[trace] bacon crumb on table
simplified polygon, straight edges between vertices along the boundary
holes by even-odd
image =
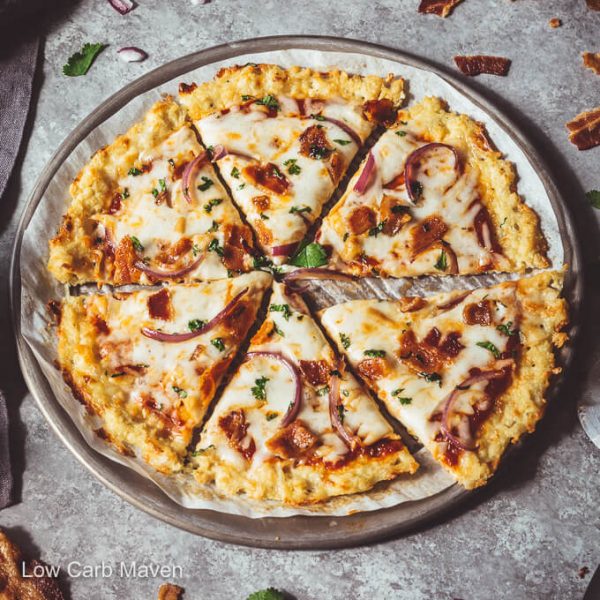
[[[582,54],[584,66],[592,70],[596,74],[600,75],[600,53],[585,52]]]
[[[476,76],[482,74],[489,74],[501,76],[506,76],[510,68],[511,60],[503,57],[480,55],[470,55],[468,56],[455,56],[454,60],[458,68],[464,75],[471,76]]]
[[[587,7],[588,6],[591,10],[600,11],[600,0],[586,0]]]
[[[569,139],[580,151],[587,150],[596,146],[600,145],[600,106],[589,111],[585,111],[579,114],[573,119],[566,124],[566,126],[570,132]]]
[[[170,583],[166,583],[161,585],[159,591],[158,600],[181,600],[184,592],[184,588]]]
[[[434,14],[443,18],[447,17],[451,13],[455,6],[459,4],[462,0],[421,0],[418,10],[419,13],[426,14]]]
[[[549,22],[549,26],[552,28],[557,28],[561,26],[562,26],[562,21],[558,18],[552,18]]]

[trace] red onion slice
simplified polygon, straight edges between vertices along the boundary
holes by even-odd
[[[293,243],[275,246],[271,248],[271,252],[273,256],[288,256],[293,253],[298,245],[298,242],[293,242]]]
[[[216,162],[221,159],[228,155],[237,157],[241,158],[245,160],[255,160],[254,157],[248,154],[234,150],[228,149],[223,146],[219,144],[213,147],[212,152],[212,156],[211,161]]]
[[[126,62],[140,62],[148,58],[148,54],[143,50],[137,47],[123,47],[118,50],[119,57]]]
[[[108,0],[109,4],[121,15],[125,15],[134,9],[136,5],[133,1],[129,0]]]
[[[372,176],[376,168],[374,156],[373,156],[372,152],[369,152],[365,165],[354,187],[354,191],[361,195],[365,193],[368,188],[372,178]]]
[[[456,149],[449,145],[441,143],[429,143],[415,150],[407,157],[405,165],[405,181],[407,193],[411,201],[416,204],[420,197],[415,192],[415,183],[419,183],[416,178],[419,163],[424,157],[428,153],[432,150],[440,148],[449,150],[454,155],[454,167],[457,178],[460,174],[461,168],[460,158]]]
[[[144,327],[141,331],[143,335],[154,340],[169,343],[177,343],[184,342],[204,334],[211,330],[225,319],[233,310],[241,298],[247,293],[249,288],[245,288],[232,299],[216,316],[203,326],[195,331],[183,333],[176,333],[172,334]]]
[[[300,268],[285,275],[283,279],[285,283],[294,282],[298,280],[315,279],[330,280],[349,281],[353,281],[356,279],[352,276],[338,271],[321,268]]]
[[[292,376],[295,386],[294,397],[280,424],[280,427],[285,427],[294,421],[300,409],[301,405],[303,387],[302,380],[298,367],[280,352],[260,351],[253,351],[246,354],[246,359],[250,359],[254,357],[261,357],[274,359],[284,364]]]
[[[321,115],[324,120],[331,123],[335,125],[341,129],[360,147],[362,144],[362,140],[358,134],[348,125],[344,122],[340,120]]]
[[[347,445],[351,449],[360,444],[360,439],[355,435],[350,433],[343,424],[339,412],[339,406],[344,406],[340,400],[339,389],[340,384],[338,375],[333,375],[330,377],[329,402],[329,413],[332,426],[338,435]]]
[[[500,378],[505,376],[505,368],[515,362],[511,359],[507,359],[511,362],[505,361],[501,361],[501,368],[496,369],[479,373],[468,378],[458,385],[449,395],[445,402],[442,413],[441,428],[442,433],[447,437],[452,444],[463,450],[471,450],[475,448],[475,440],[470,438],[470,431],[463,432],[463,436],[468,439],[462,439],[453,434],[449,422],[449,418],[452,412],[452,407],[458,398],[465,390],[460,388],[467,388],[483,381],[489,381]]]
[[[204,259],[205,253],[188,265],[173,271],[167,271],[155,269],[148,266],[141,260],[134,262],[134,267],[156,279],[168,279],[180,277],[196,269]]]
[[[202,165],[208,160],[208,152],[202,151],[191,161],[187,164],[182,176],[181,182],[182,192],[184,197],[188,203],[191,203],[195,197],[195,189],[193,186],[193,181]]]

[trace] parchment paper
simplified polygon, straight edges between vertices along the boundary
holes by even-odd
[[[416,475],[401,477],[390,483],[380,484],[371,492],[338,498],[310,508],[287,508],[268,502],[254,502],[241,497],[225,498],[217,496],[212,489],[200,487],[187,476],[165,477],[155,472],[139,459],[121,456],[92,432],[102,424],[97,417],[91,418],[74,398],[54,365],[56,358],[56,341],[47,320],[46,304],[50,299],[63,297],[69,290],[55,282],[47,271],[48,241],[55,233],[68,204],[68,187],[73,178],[96,150],[107,144],[141,118],[147,109],[166,92],[176,96],[179,82],[200,82],[210,79],[222,66],[252,62],[270,62],[285,66],[302,65],[324,70],[337,67],[351,72],[384,76],[391,72],[407,79],[407,103],[415,102],[427,95],[438,95],[446,100],[452,110],[463,112],[486,124],[490,136],[500,151],[518,167],[520,196],[540,215],[543,231],[549,244],[549,258],[556,269],[563,265],[563,250],[557,221],[542,182],[521,150],[486,113],[435,74],[391,61],[358,54],[314,51],[297,49],[245,55],[200,68],[137,97],[90,133],[76,148],[55,174],[24,234],[20,263],[22,285],[21,330],[39,362],[60,404],[69,414],[89,445],[102,454],[153,480],[170,498],[187,508],[208,509],[251,517],[276,516],[284,517],[300,514],[322,514],[337,516],[389,507],[411,500],[423,499],[438,493],[454,483],[454,479],[439,466],[423,448],[415,455],[421,466]],[[397,298],[410,290],[411,294],[439,292],[459,287],[467,288],[476,287],[511,277],[490,275],[483,277],[443,278],[427,277],[416,280],[365,280],[359,285],[336,284],[326,285],[321,281],[307,291],[309,303],[318,308],[360,297]]]

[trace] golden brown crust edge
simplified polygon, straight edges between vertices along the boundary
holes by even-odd
[[[349,102],[361,104],[369,100],[388,99],[396,105],[400,105],[404,98],[404,79],[391,74],[384,78],[378,76],[350,74],[338,69],[322,72],[306,67],[294,66],[286,69],[277,65],[267,64],[248,64],[241,66],[232,66],[221,69],[213,80],[199,84],[180,84],[180,98],[193,120],[198,120],[214,112],[239,104],[242,95],[261,97],[269,94],[289,96],[294,98],[329,99],[341,98]]]
[[[398,121],[408,121],[432,141],[447,143],[458,148],[465,159],[466,167],[479,171],[481,200],[489,212],[500,244],[513,269],[517,271],[523,271],[528,268],[544,268],[550,265],[546,257],[547,243],[541,231],[539,217],[530,207],[523,203],[516,190],[517,175],[513,164],[503,158],[502,154],[493,147],[489,139],[484,125],[465,115],[451,112],[443,100],[436,97],[427,97],[418,103],[398,113]]]

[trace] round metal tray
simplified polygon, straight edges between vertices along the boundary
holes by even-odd
[[[401,534],[439,519],[473,495],[456,484],[434,496],[421,500],[404,503],[392,508],[344,517],[315,517],[302,516],[254,519],[211,511],[186,509],[172,501],[151,481],[95,452],[85,441],[56,399],[35,358],[20,332],[20,252],[23,234],[49,183],[58,168],[79,142],[93,129],[138,95],[201,66],[249,53],[275,50],[296,49],[359,53],[398,62],[400,74],[403,64],[431,71],[439,76],[482,109],[508,134],[524,153],[539,175],[549,196],[559,224],[565,256],[569,269],[565,285],[565,295],[570,304],[572,323],[576,323],[582,294],[581,259],[573,222],[565,207],[547,166],[516,125],[485,98],[456,77],[421,59],[398,50],[359,41],[317,36],[275,36],[231,43],[203,50],[171,62],[141,77],[109,98],[88,116],[64,141],[45,168],[34,186],[18,228],[11,264],[11,306],[20,364],[28,387],[52,428],[82,464],[109,488],[131,504],[162,520],[187,531],[221,541],[259,547],[289,549],[316,549],[337,548],[369,543]],[[564,368],[568,367],[572,356],[577,327],[572,327],[570,333],[572,342],[559,358]],[[558,384],[552,388],[551,396],[556,396]]]

